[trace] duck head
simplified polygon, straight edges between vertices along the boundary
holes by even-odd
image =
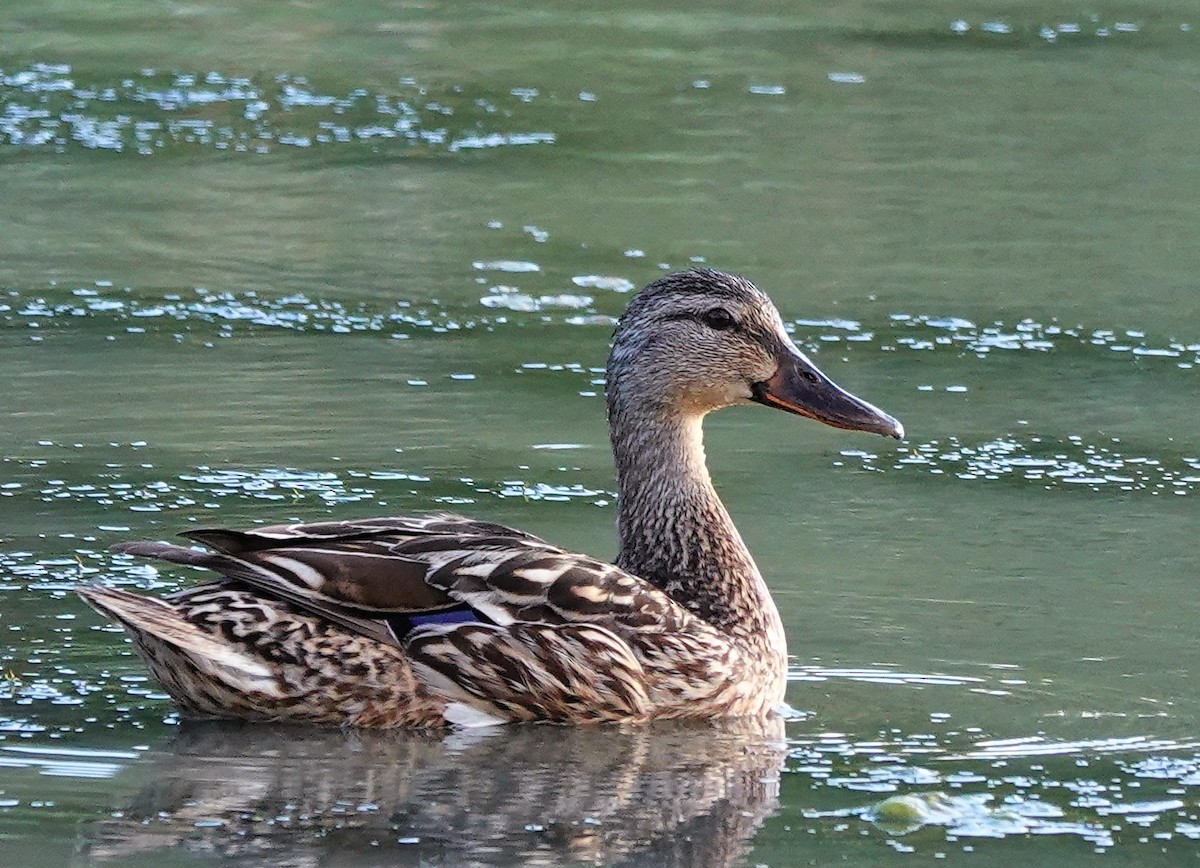
[[[790,340],[777,309],[768,296],[744,278],[708,269],[694,269],[664,276],[645,287],[630,302],[615,329],[608,369],[607,393],[610,415],[637,404],[642,411],[665,412],[672,415],[699,416],[730,405],[754,402],[818,420],[838,428],[871,432],[902,439],[905,431],[897,419],[837,386]]]

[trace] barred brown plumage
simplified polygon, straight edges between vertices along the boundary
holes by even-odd
[[[792,344],[772,303],[748,281],[711,271],[695,270],[660,279],[634,298],[615,331],[606,392],[619,487],[619,565],[568,552],[517,529],[447,514],[194,531],[184,535],[213,551],[165,543],[121,543],[113,551],[215,570],[222,578],[157,600],[98,585],[78,590],[87,603],[125,626],[153,674],[186,714],[375,727],[426,727],[525,720],[578,723],[768,715],[783,699],[786,653],[782,625],[765,583],[713,488],[705,466],[699,425],[707,411],[756,399],[834,424],[901,436],[897,421],[832,385]],[[711,328],[701,316],[717,298],[738,327]]]

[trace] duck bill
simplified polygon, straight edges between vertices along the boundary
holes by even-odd
[[[811,418],[837,428],[870,432],[900,439],[904,438],[904,428],[897,419],[839,387],[797,350],[790,350],[781,356],[778,370],[772,377],[752,386],[753,399],[759,403]]]

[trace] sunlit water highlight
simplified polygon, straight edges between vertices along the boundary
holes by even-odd
[[[393,309],[374,309],[364,302],[351,309],[342,301],[310,298],[302,293],[266,299],[255,293],[212,292],[199,288],[151,300],[133,294],[132,288],[117,289],[108,281],[68,290],[56,286],[41,294],[9,288],[0,298],[0,320],[12,327],[57,328],[69,326],[73,318],[87,318],[89,324],[108,322],[133,335],[164,321],[254,326],[300,331],[389,331],[399,338],[424,328],[436,332],[511,322],[511,316],[487,314],[488,309],[504,308],[517,313],[542,313],[541,321],[612,326],[623,296],[635,286],[623,276],[581,275],[572,278],[573,285],[606,292],[604,299],[565,290],[555,295],[532,296],[509,284],[492,285],[478,303],[484,310],[460,311],[423,301],[399,301]],[[838,344],[862,344],[884,351],[949,352],[981,358],[1002,351],[1051,352],[1056,350],[1120,354],[1149,363],[1157,358],[1187,371],[1200,363],[1200,337],[1157,338],[1129,328],[1119,334],[1110,329],[1046,324],[1027,319],[1012,324],[996,323],[984,326],[957,317],[898,314],[870,327],[853,320],[797,320],[787,323],[797,340],[810,348],[835,351]],[[475,262],[476,269],[538,272],[535,262]],[[968,391],[963,386],[916,384],[918,391]],[[583,319],[572,312],[583,311],[594,316]]]
[[[488,116],[511,117],[513,107],[530,102],[527,90],[510,96],[504,108],[480,98],[457,109],[430,96],[426,89],[408,78],[397,93],[370,93],[360,88],[345,94],[321,93],[302,76],[281,74],[266,82],[212,71],[200,75],[144,69],[119,81],[78,84],[69,64],[38,63],[26,69],[0,71],[0,146],[47,147],[61,154],[72,147],[119,152],[128,150],[144,156],[182,148],[201,148],[265,156],[278,148],[315,148],[355,143],[454,152],[462,150],[554,143],[555,134],[543,131],[497,131]],[[457,93],[449,99],[463,103]]]

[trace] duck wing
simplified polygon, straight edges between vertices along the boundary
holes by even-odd
[[[208,552],[169,543],[133,541],[114,544],[112,551],[214,570],[226,579],[244,583],[269,597],[279,598],[370,638],[399,646],[402,639],[396,628],[405,622],[390,623],[388,616],[443,612],[462,605],[441,590],[424,583],[429,564],[399,553],[398,546],[436,539],[443,543],[454,536],[488,546],[542,541],[515,529],[447,514],[416,517],[391,517],[366,520],[266,526],[246,530],[198,529],[180,535],[216,550]]]
[[[206,568],[332,620],[351,630],[398,646],[404,643],[397,626],[412,628],[428,622],[423,617],[469,607],[486,623],[503,626],[521,623],[556,625],[575,623],[628,631],[676,632],[699,620],[660,590],[612,565],[552,545],[535,536],[505,526],[444,514],[437,515],[267,526],[245,530],[209,529],[189,531],[182,536],[213,548],[211,552],[166,543],[126,542],[113,545],[113,551]]]

